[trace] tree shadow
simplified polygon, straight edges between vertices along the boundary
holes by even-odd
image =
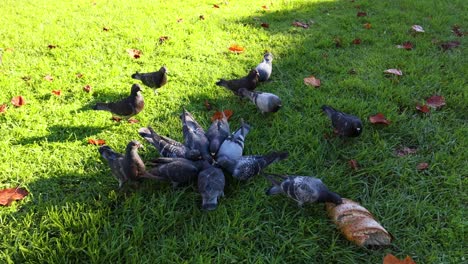
[[[31,144],[37,144],[55,142],[80,141],[93,136],[97,134],[102,131],[106,127],[88,126],[83,125],[77,126],[72,126],[54,125],[49,127],[48,128],[48,135],[44,136],[39,136],[24,138],[18,141],[18,144],[26,145]]]

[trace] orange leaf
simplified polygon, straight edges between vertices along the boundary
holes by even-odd
[[[139,120],[135,119],[131,118],[133,119],[128,119],[128,121],[127,122],[131,124],[138,123],[139,123]]]
[[[101,139],[88,139],[88,144],[97,145],[104,145],[106,143],[105,140]]]
[[[215,4],[213,4],[213,8],[220,8],[219,5]]]
[[[406,258],[402,260],[399,259],[390,253],[389,253],[384,257],[383,262],[383,264],[416,264],[416,263],[410,256],[406,256]]]
[[[48,81],[52,82],[54,78],[50,75],[47,75],[43,78],[47,81]]]
[[[140,50],[134,49],[128,49],[126,50],[130,57],[137,59],[141,57],[142,53]]]
[[[260,7],[264,8],[262,9],[268,10],[270,8],[268,6],[264,5]]]
[[[423,163],[419,163],[417,166],[417,169],[421,171],[424,170],[426,170],[429,166],[429,164],[425,162],[421,162]]]
[[[0,205],[7,206],[9,206],[13,201],[22,199],[26,196],[28,195],[28,191],[22,188],[8,188],[6,189],[0,190]]]
[[[93,88],[89,85],[87,85],[83,87],[83,89],[84,91],[89,93],[92,89]]]
[[[117,116],[112,116],[111,120],[118,122],[119,122],[123,119]]]
[[[24,97],[20,96],[16,96],[11,99],[11,102],[14,106],[19,107],[23,106],[26,103]]]
[[[313,86],[318,88],[319,86],[320,88],[321,83],[320,79],[318,79],[313,76],[308,76],[310,77],[304,78],[304,83],[307,85]]]
[[[382,113],[379,113],[375,115],[369,117],[369,121],[373,124],[380,124],[389,125],[391,122],[388,120],[386,118]]]
[[[244,52],[244,48],[243,47],[236,44],[234,44],[230,46],[229,49],[232,52],[236,53],[240,53]]]
[[[5,113],[6,111],[6,107],[7,105],[6,104],[2,104],[1,106],[0,104],[0,113]]]
[[[55,96],[60,96],[61,94],[61,90],[52,90],[52,94],[57,95]]]
[[[212,122],[217,119],[220,120],[224,117],[223,116],[222,112],[218,111],[216,111],[213,115],[211,119],[212,121]],[[233,111],[228,109],[227,109],[223,111],[225,116],[228,121],[233,114]]]
[[[428,106],[426,105],[422,105],[422,106],[418,104],[417,103],[416,108],[417,110],[421,112],[426,113],[430,112],[430,110]]]
[[[365,29],[371,29],[372,27],[372,25],[370,23],[366,23],[363,25]]]

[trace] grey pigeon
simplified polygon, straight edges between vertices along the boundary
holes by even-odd
[[[155,167],[147,171],[146,177],[171,182],[174,187],[176,187],[182,184],[193,182],[196,180],[198,174],[203,167],[203,160],[195,161],[188,160],[183,158],[157,158],[153,164]]]
[[[137,114],[143,110],[144,106],[144,101],[140,86],[137,84],[133,84],[131,88],[131,92],[128,97],[116,102],[104,103],[98,103],[92,108],[95,110],[102,110],[109,111],[117,116],[129,118]]]
[[[262,113],[275,112],[276,112],[281,108],[282,104],[281,100],[277,95],[270,93],[255,91],[249,91],[244,88],[242,88],[238,90],[238,91],[240,95],[246,97],[251,100],[253,104],[254,104],[259,108]]]
[[[321,203],[326,202],[331,202],[337,204],[337,205],[342,203],[342,198],[337,194],[330,191],[327,187],[320,179],[309,176],[275,175],[269,174],[271,175],[265,175],[267,179],[269,179],[273,185],[266,193],[269,195],[283,193],[298,202],[300,207],[304,203],[312,203],[317,202]],[[280,182],[274,177],[281,178]]]
[[[241,127],[234,132],[228,137],[223,141],[217,152],[216,157],[225,156],[233,160],[237,160],[242,156],[244,145],[246,135],[250,132],[250,126],[241,119]]]
[[[137,151],[143,146],[137,141],[132,141],[128,143],[126,148],[125,155],[116,152],[106,145],[100,147],[99,152],[103,158],[107,160],[109,166],[114,176],[119,182],[119,188],[121,188],[124,183],[128,181],[137,181],[144,177],[145,171],[145,166]]]
[[[217,152],[219,148],[224,141],[230,134],[230,127],[227,119],[223,111],[221,111],[222,115],[222,119],[215,119],[212,123],[206,134],[206,136],[210,142],[209,147],[210,153],[214,156]]]
[[[134,79],[141,80],[143,84],[149,87],[154,88],[155,88],[154,92],[157,93],[157,89],[163,86],[167,83],[167,73],[166,75],[167,70],[165,66],[162,66],[159,71],[147,73],[139,73],[137,72],[131,76]]]
[[[201,159],[201,153],[197,150],[191,150],[181,143],[168,137],[163,136],[158,134],[149,126],[147,127],[143,127],[138,130],[138,133],[150,143],[159,151],[160,155],[164,157],[175,158],[184,158],[192,160],[196,160]]]
[[[213,161],[211,156],[209,152],[209,142],[207,137],[206,137],[204,129],[199,125],[190,112],[189,112],[184,108],[182,113],[180,117],[182,121],[183,126],[183,130],[184,142],[185,146],[193,150],[198,150],[203,158],[211,163]]]
[[[231,159],[225,156],[221,156],[217,159],[217,163],[222,167],[232,174],[233,177],[239,180],[245,181],[260,173],[262,170],[272,163],[278,161],[282,160],[288,157],[288,152],[272,152],[266,155],[259,155],[243,156],[236,160]]]
[[[330,106],[324,105],[321,108],[327,115],[331,120],[335,133],[341,136],[350,137],[355,137],[359,136],[362,132],[363,127],[360,119],[356,116],[344,113],[336,110]]]
[[[202,197],[202,210],[213,210],[217,208],[218,202],[218,198],[224,196],[225,178],[223,171],[219,168],[215,166],[205,163],[205,167],[198,175],[198,190]]]
[[[259,64],[257,65],[256,70],[258,71],[259,75],[259,80],[260,82],[264,82],[268,80],[272,72],[272,67],[273,55],[270,53],[266,53],[265,52],[263,61]]]
[[[257,86],[259,74],[257,70],[253,69],[252,69],[247,76],[243,77],[244,78],[230,80],[220,79],[217,83],[216,81],[216,85],[225,87],[226,88],[230,90],[235,94],[238,95],[238,90],[241,88],[245,88],[249,90],[254,90]]]

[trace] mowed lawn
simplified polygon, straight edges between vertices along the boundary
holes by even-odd
[[[298,0],[268,1],[92,1],[24,1],[2,0],[0,11],[0,105],[7,104],[0,119],[0,189],[20,186],[31,192],[26,198],[0,210],[0,263],[380,263],[388,252],[402,259],[409,254],[417,263],[463,263],[467,261],[466,248],[468,98],[466,36],[458,36],[451,30],[458,25],[462,34],[468,32],[468,5],[465,0],[323,1]],[[262,154],[275,150],[288,151],[290,157],[267,168],[265,172],[317,176],[332,190],[363,205],[395,238],[391,247],[374,250],[361,248],[346,240],[327,215],[322,204],[305,205],[302,209],[294,201],[283,196],[265,196],[269,184],[261,175],[241,183],[227,175],[225,195],[216,211],[205,212],[200,209],[201,199],[195,186],[175,189],[168,183],[146,181],[139,187],[120,190],[107,165],[100,157],[96,146],[88,144],[88,139],[102,139],[120,153],[131,139],[139,140],[147,147],[139,153],[146,160],[158,157],[157,151],[137,134],[138,128],[150,125],[159,133],[183,141],[179,115],[184,106],[207,129],[215,109],[231,109],[234,113],[230,121],[232,129],[238,128],[241,117],[253,127],[245,143],[244,154]],[[260,62],[266,50],[274,54],[272,79],[256,89],[277,94],[283,101],[283,108],[275,114],[262,115],[250,102],[240,100],[214,83],[221,78],[233,79],[243,76]],[[145,109],[135,117],[140,123],[114,122],[110,113],[90,109],[96,102],[117,100],[128,95],[132,84],[141,82],[130,78],[132,73],[155,71],[164,65],[169,69],[168,83],[157,94],[144,86]],[[360,137],[352,139],[333,137],[329,119],[319,109],[324,103],[363,119],[364,129]],[[414,108],[433,95],[444,96],[446,105],[425,115]],[[381,112],[392,122],[387,126],[370,124],[368,117]],[[312,75],[322,80],[319,88],[304,85],[303,79]],[[15,108],[9,101],[20,94],[27,104]],[[396,151],[405,147],[416,149],[416,153],[398,157]],[[439,45],[449,41],[459,41],[459,46],[444,51]],[[227,50],[233,43],[244,47],[244,53],[235,54]],[[126,49],[138,49],[143,53],[138,60],[129,56]],[[403,76],[386,75],[383,71],[394,68],[402,70]],[[409,40],[414,46],[411,51],[395,47]],[[416,33],[410,28],[414,25],[421,25],[425,33]],[[430,165],[425,171],[418,170],[417,165],[424,162]],[[292,26],[295,21],[309,24],[309,28]],[[348,160],[357,160],[359,167],[352,170]],[[211,104],[212,110],[206,110],[205,100]],[[91,86],[91,93],[83,90],[86,85]],[[61,90],[59,97],[52,90]]]

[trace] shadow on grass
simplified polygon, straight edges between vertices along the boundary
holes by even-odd
[[[37,144],[55,142],[78,141],[84,140],[97,134],[106,127],[86,126],[82,125],[78,126],[69,126],[56,125],[48,127],[49,134],[46,136],[40,136],[21,139],[18,143],[25,145],[32,144]]]

